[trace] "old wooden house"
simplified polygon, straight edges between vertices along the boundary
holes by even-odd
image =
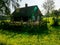
[[[30,20],[35,21],[40,20],[42,15],[42,14],[37,5],[33,6],[29,6],[26,4],[25,3],[25,7],[21,8],[17,8],[12,14],[13,18],[12,17],[13,21],[22,21],[20,20],[26,21]]]

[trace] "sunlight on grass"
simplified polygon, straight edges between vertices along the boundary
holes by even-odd
[[[59,34],[58,36],[56,32],[56,34],[52,33],[47,35],[43,34],[43,35],[35,35],[23,34],[17,34],[17,33],[12,37],[11,37],[13,33],[12,31],[12,34],[9,34],[7,35],[3,33],[0,33],[0,42],[1,42],[7,45],[56,45],[54,44],[59,45],[60,43],[59,36],[60,38]],[[2,30],[1,32],[3,32]],[[39,36],[39,38],[37,37]],[[10,32],[9,31],[9,33],[10,33]],[[9,38],[9,36],[10,36],[10,37]]]

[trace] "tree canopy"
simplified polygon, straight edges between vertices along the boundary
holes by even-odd
[[[52,16],[56,16],[56,17],[60,16],[60,9],[58,10],[53,10],[51,14]]]
[[[19,3],[17,2],[20,0],[0,0],[0,14],[1,12],[5,14],[9,14],[10,12],[10,5],[11,5],[15,8],[19,7]],[[12,5],[11,3],[12,1]]]
[[[48,15],[54,8],[54,1],[52,0],[47,0],[43,3],[43,7],[47,13]]]

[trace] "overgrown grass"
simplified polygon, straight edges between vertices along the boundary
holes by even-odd
[[[45,32],[41,34],[39,31],[39,35],[37,32],[36,35],[34,31],[34,34],[31,34],[27,32],[21,32],[23,33],[19,32],[18,34],[18,31],[14,32],[16,30],[13,31],[0,29],[0,45],[60,45],[60,26],[55,27],[49,26],[52,24],[52,20],[50,17],[49,19],[51,22],[49,23],[48,24],[48,30],[47,28],[48,32]],[[24,28],[25,31],[27,28]],[[44,30],[42,29],[41,29],[42,31]],[[37,28],[38,28],[38,27],[37,26]],[[43,28],[43,27],[42,26],[42,28]],[[33,29],[32,28],[32,30],[33,30]]]
[[[6,31],[0,30],[0,43],[4,44],[5,45],[5,44],[8,45],[60,45],[60,29],[59,31],[60,27],[59,29],[57,28],[50,28],[51,31],[49,31],[49,34],[41,34],[37,35],[39,34],[34,34],[32,35],[25,32],[26,33],[19,33],[19,35],[16,31],[16,33],[12,32],[9,32],[5,30]]]

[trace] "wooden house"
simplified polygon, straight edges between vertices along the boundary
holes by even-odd
[[[25,3],[25,7],[21,8],[17,8],[12,14],[13,18],[12,17],[13,21],[22,21],[20,20],[26,21],[30,20],[35,21],[40,20],[42,15],[42,14],[37,5],[33,6],[29,6],[26,4]]]

